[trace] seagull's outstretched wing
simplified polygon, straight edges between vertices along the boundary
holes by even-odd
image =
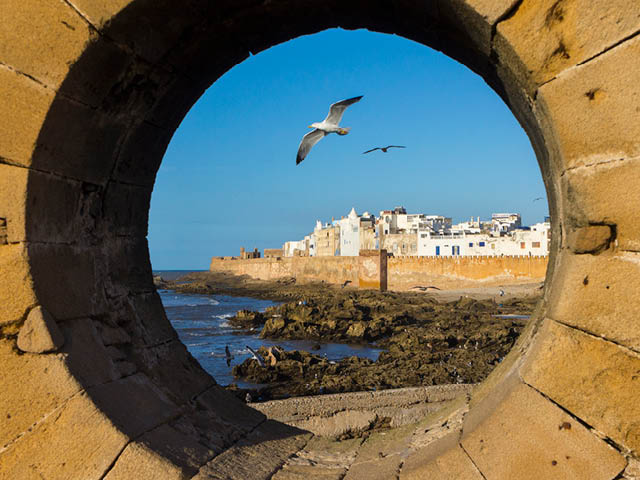
[[[396,145],[390,145],[386,147],[387,149],[390,148],[406,148],[406,146]]]
[[[377,147],[373,148],[362,153],[365,154],[366,154],[376,150],[380,150],[380,147]]]
[[[330,106],[330,110],[324,122],[337,126],[340,122],[345,111],[347,107],[359,101],[363,96],[359,96],[348,99],[340,101],[335,103]]]
[[[246,344],[246,348],[249,350],[253,357],[258,363],[260,367],[265,367],[265,363],[264,362],[258,353],[253,349],[247,345]]]
[[[327,134],[322,130],[318,129],[314,129],[314,130],[304,135],[298,149],[296,161],[296,166],[303,161],[313,146]]]

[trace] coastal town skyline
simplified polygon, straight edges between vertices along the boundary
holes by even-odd
[[[166,152],[153,190],[149,226],[149,246],[154,269],[204,269],[211,255],[235,255],[239,246],[281,245],[284,241],[307,234],[309,218],[328,219],[355,206],[357,212],[382,210],[394,205],[403,205],[410,211],[444,212],[458,223],[472,215],[487,218],[495,211],[519,211],[525,224],[540,221],[547,213],[546,201],[532,201],[546,193],[530,141],[503,101],[477,75],[444,55],[402,38],[365,31],[346,31],[334,29],[281,44],[251,57],[225,74],[206,92],[182,122]],[[296,167],[294,159],[300,139],[309,123],[325,117],[329,103],[357,95],[365,97],[346,114],[342,124],[353,129],[345,137],[331,136],[318,144],[309,158]],[[362,155],[364,151],[382,144],[400,144],[408,148]]]

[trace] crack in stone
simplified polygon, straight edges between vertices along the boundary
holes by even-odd
[[[483,479],[483,480],[487,480],[486,477],[480,469],[474,460],[464,447],[460,441],[458,444],[463,451],[467,456],[480,475]]]
[[[576,422],[581,425],[591,433],[606,443],[626,458],[625,452],[629,454],[629,450],[620,445],[608,436],[602,432],[601,432],[584,420],[579,417],[575,414],[546,394],[534,386],[526,382],[523,377],[519,377],[524,384],[532,389],[573,419]],[[622,469],[621,472],[626,468],[626,464]]]
[[[634,357],[640,355],[640,351],[635,350],[634,348],[623,344],[617,341],[608,338],[591,331],[578,327],[574,325],[568,324],[562,321],[547,317],[551,320],[566,327],[599,340],[607,342],[613,344],[622,349],[628,354]]]

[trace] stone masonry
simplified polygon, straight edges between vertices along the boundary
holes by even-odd
[[[632,479],[640,458],[640,322],[640,219],[640,3],[636,0],[223,0],[152,1],[148,0],[3,0],[0,24],[0,431],[0,479],[142,479],[389,478],[412,479]],[[241,61],[275,44],[331,27],[362,28],[400,35],[443,52],[478,73],[504,100],[530,137],[550,199],[553,239],[543,303],[510,355],[470,394],[416,423],[373,435],[366,442],[346,441],[333,448],[308,431],[273,420],[228,396],[189,354],[168,322],[153,284],[146,240],[149,203],[156,172],[170,138],[188,110],[215,80]]]

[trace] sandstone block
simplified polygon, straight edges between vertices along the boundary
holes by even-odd
[[[517,2],[516,0],[501,0],[497,1],[487,0],[456,0],[452,1],[439,1],[438,4],[441,14],[455,21],[459,29],[467,34],[475,43],[475,47],[489,57],[491,50],[492,30],[497,21],[513,8]]]
[[[71,8],[63,2],[24,2],[17,0],[6,0],[3,4],[3,21],[0,27],[0,62],[10,66],[39,80],[52,88],[58,88],[68,73],[71,66],[82,53],[88,43],[95,35],[81,17]]]
[[[197,473],[198,469],[213,457],[213,452],[207,449],[190,437],[184,435],[168,425],[162,425],[129,444],[105,478],[105,480],[123,480],[148,478],[149,479],[188,479]]]
[[[0,341],[0,383],[2,390],[0,397],[0,450],[65,402],[82,388],[71,375],[61,355],[44,355],[26,354],[20,355],[14,348],[13,342],[5,339]]]
[[[36,144],[40,127],[53,100],[54,95],[52,91],[43,87],[30,79],[6,68],[0,66],[0,96],[3,100],[0,104],[0,156],[22,165],[29,165],[31,156]]]
[[[58,350],[64,343],[64,337],[53,318],[47,311],[39,305],[30,311],[24,324],[20,330],[17,340],[17,345],[20,350],[24,352],[37,353],[43,353]]]
[[[371,460],[363,461],[356,460],[350,467],[344,477],[344,480],[384,480],[392,478],[396,478],[397,473],[403,460],[402,456],[398,454],[392,454],[387,456]]]
[[[138,187],[114,182],[110,182],[107,187],[104,200],[104,214],[106,218],[110,219],[111,223],[109,227],[110,232],[119,235],[124,235],[142,237],[147,235],[148,216],[151,194],[151,187]]]
[[[113,167],[120,140],[126,134],[129,120],[127,118],[104,114],[100,111],[67,99],[59,95],[52,104],[40,129],[37,139],[37,146],[31,158],[30,165],[37,170],[56,173],[63,176],[96,184],[104,184]]]
[[[66,243],[76,240],[83,232],[82,223],[77,221],[81,198],[81,186],[79,182],[71,182],[52,175],[8,165],[0,164],[0,217],[7,219],[7,236],[9,242],[21,242],[25,241],[38,242],[55,242]],[[53,204],[57,208],[50,208]]]
[[[498,24],[495,46],[501,61],[512,66],[519,78],[520,83],[532,92],[541,84],[550,80],[571,66],[577,65],[599,54],[640,29],[640,13],[638,5],[634,0],[577,0],[573,1],[561,0],[525,0],[511,17]]]
[[[546,319],[528,358],[523,373],[524,380],[585,422],[637,455],[640,451],[640,405],[637,400],[637,393],[640,388],[640,356],[622,347]],[[562,419],[572,424],[572,431],[559,430],[557,435],[578,432],[574,421]],[[595,478],[592,472],[584,477]],[[599,454],[594,460],[604,460]],[[612,459],[608,453],[605,458]],[[600,471],[598,467],[593,472]]]
[[[66,245],[36,244],[29,244],[28,251],[32,275],[39,302],[59,321],[67,319],[99,314],[106,310],[106,302],[103,289],[98,288],[97,275],[95,261],[95,252],[91,249],[87,249]]]
[[[36,304],[36,295],[33,288],[33,281],[29,266],[27,253],[23,244],[16,244],[14,245],[4,245],[0,247],[0,270],[2,273],[2,281],[0,281],[0,325],[15,322],[21,319],[26,314],[28,309]]]
[[[637,61],[640,51],[640,37],[636,36],[583,65],[572,68],[540,88],[536,102],[552,128],[551,136],[555,141],[563,162],[559,171],[578,166],[590,165],[624,158],[628,159],[640,156],[640,126],[636,120],[640,106],[640,66]],[[585,8],[594,15],[602,15],[602,7],[593,5]],[[633,7],[637,13],[640,8],[637,4]],[[637,23],[640,30],[640,17],[636,17]],[[577,5],[585,2],[573,2]],[[612,5],[618,2],[606,2]]]
[[[94,405],[90,396],[84,392],[77,395],[46,417],[43,422],[25,435],[0,454],[0,479],[69,478],[95,479],[103,476],[130,439],[112,423],[107,415]]]
[[[608,247],[613,236],[612,227],[605,225],[588,225],[590,226],[574,227],[575,228],[568,227],[568,231],[566,237],[566,244],[571,251],[578,254],[597,254]]]
[[[130,327],[132,339],[134,343],[141,344],[148,346],[153,346],[177,339],[177,334],[167,317],[159,295],[155,292],[132,295],[129,301],[137,321]]]
[[[158,168],[172,136],[172,132],[155,126],[145,122],[141,123],[131,128],[120,150],[114,174],[116,179],[131,184],[153,186]]]
[[[214,411],[222,420],[237,429],[243,433],[249,432],[259,424],[265,420],[265,415],[258,411],[248,406],[224,389],[216,385],[196,397],[195,402],[198,408]]]
[[[120,375],[116,369],[112,359],[102,342],[94,321],[88,318],[63,321],[61,327],[64,333],[66,340],[62,353],[66,354],[66,362],[75,379],[81,383],[85,388],[98,384],[104,384],[118,379]]]
[[[462,446],[485,477],[493,479],[509,478],[528,479],[551,478],[584,478],[608,480],[614,477],[624,469],[626,462],[623,456],[558,407],[528,386],[522,384],[513,390],[488,418],[473,431],[462,437]]]
[[[267,420],[246,437],[224,452],[220,454],[200,469],[199,473],[192,479],[196,480],[215,479],[242,480],[250,478],[267,478],[283,464],[293,454],[303,448],[312,435],[295,428],[271,420]]]
[[[635,159],[616,161],[584,168],[580,167],[566,172],[561,181],[562,192],[568,200],[566,207],[568,211],[565,215],[568,223],[604,223],[615,225],[616,235],[615,245],[622,250],[640,251],[640,223],[637,218],[637,205],[640,205],[640,157]]]
[[[565,251],[558,258],[558,267],[549,294],[549,305],[548,316],[561,322],[609,339],[634,349],[640,351],[640,320],[637,313],[640,308],[640,298],[638,298],[636,280],[640,274],[640,261],[638,254],[626,253],[611,255],[574,255]]]
[[[113,382],[92,387],[87,390],[94,403],[109,419],[119,430],[131,437],[136,437],[176,417],[179,410],[160,389],[156,386],[143,374],[139,373]]]
[[[154,292],[153,280],[147,240],[143,237],[112,237],[105,244],[108,252],[107,261],[108,282],[104,285],[110,296],[130,295],[145,292]],[[153,313],[158,315],[157,308],[153,308]],[[145,311],[149,310],[148,306]]]
[[[454,433],[436,443],[427,446],[416,450],[407,457],[400,472],[399,480],[415,480],[432,478],[442,480],[480,480],[484,478],[464,451],[458,444],[458,434]]]
[[[179,404],[185,403],[215,384],[215,380],[209,375],[191,355],[179,340],[175,340],[168,343],[149,348],[139,347],[134,350],[130,358],[137,365],[138,369],[146,374],[155,382],[162,386],[175,402]]]

